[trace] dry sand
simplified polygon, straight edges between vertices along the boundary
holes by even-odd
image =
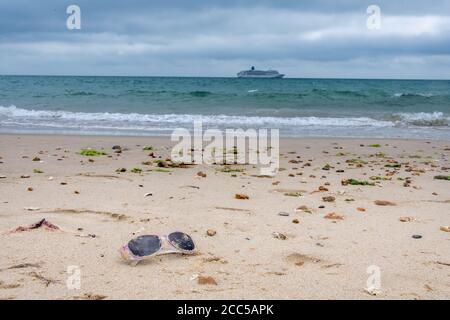
[[[450,224],[450,181],[432,179],[437,175],[450,175],[450,141],[416,141],[369,139],[282,139],[281,144],[281,171],[273,178],[255,177],[260,171],[252,166],[232,166],[245,169],[236,173],[219,171],[223,166],[193,166],[189,168],[168,168],[169,172],[159,172],[156,165],[142,165],[146,161],[154,161],[142,147],[152,144],[156,156],[168,157],[171,143],[168,138],[0,135],[0,242],[0,299],[234,299],[450,299],[450,233],[439,229]],[[118,247],[137,234],[166,234],[177,229],[192,234],[200,252],[194,256],[169,255],[155,257],[132,268],[119,258]],[[381,289],[375,297],[366,292],[367,267],[377,265],[381,271]],[[11,229],[33,223],[44,217],[63,230],[52,231],[41,228],[29,231],[8,233]],[[81,290],[69,290],[66,285],[68,266],[78,266],[81,271]],[[85,147],[105,150],[110,156],[87,157],[76,154]],[[342,185],[341,180],[351,178],[377,182],[375,186]],[[378,206],[375,200],[392,201],[396,206]],[[117,155],[111,148],[114,144],[128,149]],[[236,192],[248,195],[248,200],[235,199]],[[335,196],[335,202],[324,202],[322,197]],[[384,167],[395,162],[402,164],[400,168]],[[129,172],[134,166],[143,169],[142,173]],[[205,281],[199,281],[199,277],[212,277],[215,281]],[[208,228],[217,231],[214,236],[207,236]],[[274,232],[285,235],[285,240],[274,237]],[[124,173],[115,173],[121,166],[129,170]],[[295,209],[302,206],[309,208],[311,213]],[[323,218],[331,213],[340,220]],[[197,176],[198,171],[206,173],[206,177]],[[382,177],[379,181],[370,180],[374,176]],[[422,239],[413,239],[412,235],[421,235]],[[382,147],[369,147],[377,142]]]

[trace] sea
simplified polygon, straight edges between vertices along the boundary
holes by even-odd
[[[194,121],[202,121],[204,128],[232,129],[279,129],[281,137],[354,137],[377,138],[404,138],[450,140],[450,81],[436,80],[375,80],[353,79],[262,79],[183,77],[47,76],[0,76],[0,132],[7,133],[106,135],[137,135],[141,136],[169,135],[177,128],[193,129]]]

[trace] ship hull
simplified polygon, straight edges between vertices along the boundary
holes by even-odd
[[[278,78],[283,78],[284,76],[284,74],[278,74],[274,75],[239,75],[236,77],[241,78],[266,78],[264,79],[273,78],[271,79]]]

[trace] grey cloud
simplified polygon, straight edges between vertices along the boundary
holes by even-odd
[[[39,1],[9,0],[0,2],[0,73],[25,74],[99,74],[176,75],[229,76],[251,63],[261,67],[286,68],[289,76],[320,76],[324,77],[347,76],[360,76],[366,69],[366,77],[403,77],[407,75],[427,77],[450,78],[450,1],[368,1],[362,0],[322,1],[214,1],[210,0],[132,1],[125,2],[76,0],[72,1],[43,0]],[[82,31],[68,31],[65,27],[67,5],[77,3],[82,8]],[[382,30],[371,31],[366,28],[366,7],[373,3],[380,5],[383,15]]]

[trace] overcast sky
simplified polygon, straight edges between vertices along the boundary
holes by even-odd
[[[249,1],[221,0],[132,0],[124,1],[88,0],[0,0],[0,74],[130,75],[153,76],[234,76],[237,72],[253,65],[261,69],[276,69],[290,77],[391,78],[417,78],[450,79],[450,0],[371,0],[309,1],[295,0]],[[81,9],[81,30],[67,30],[66,25],[66,7],[76,3]],[[381,30],[367,29],[367,6],[375,4],[381,8]]]

